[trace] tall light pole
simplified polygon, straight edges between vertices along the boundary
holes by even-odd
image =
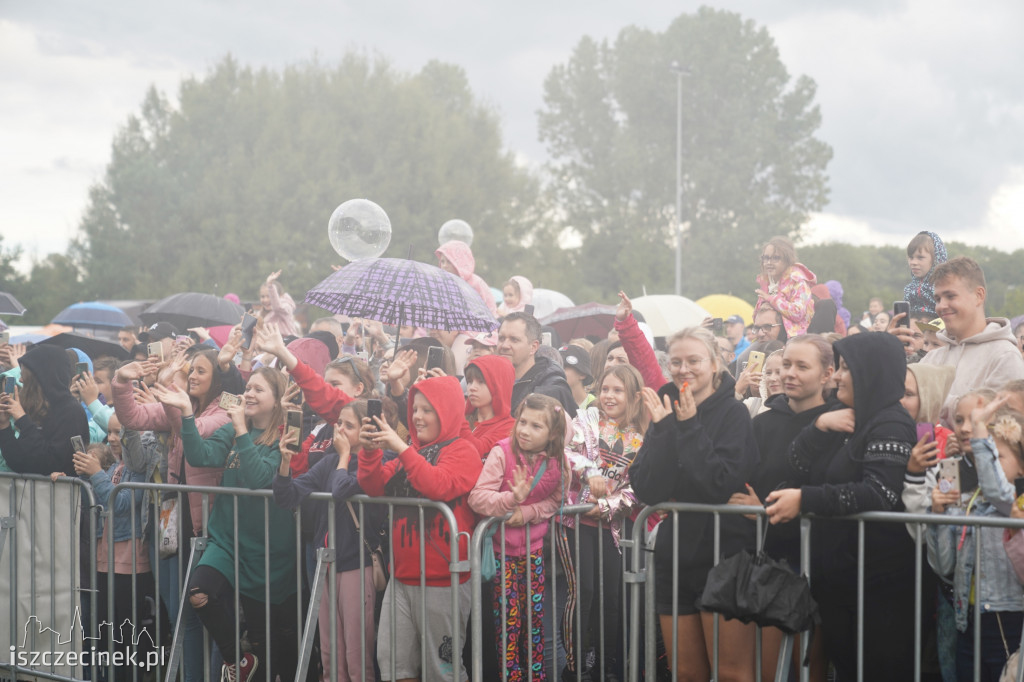
[[[688,72],[674,60],[671,65],[671,69],[677,76],[677,134],[676,157],[676,194],[675,227],[676,244],[675,257],[675,294],[682,296],[682,246],[683,242],[682,225],[682,103],[682,83],[683,75]]]

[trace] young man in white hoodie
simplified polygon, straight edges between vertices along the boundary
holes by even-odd
[[[956,368],[955,378],[940,412],[940,420],[946,427],[953,428],[953,409],[959,397],[970,391],[984,388],[998,390],[1009,381],[1024,378],[1024,361],[1007,318],[986,318],[984,310],[986,295],[986,284],[983,270],[977,262],[968,257],[957,257],[937,266],[932,276],[936,312],[944,323],[946,329],[937,336],[950,345],[930,351],[920,362],[927,364],[950,365]],[[890,330],[900,338],[910,330],[893,326]]]

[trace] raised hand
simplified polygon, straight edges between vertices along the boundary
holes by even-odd
[[[226,342],[221,348],[217,358],[218,365],[222,372],[228,370],[241,346],[242,338],[242,334],[240,325],[235,325],[232,329]]]
[[[161,403],[167,406],[180,410],[183,417],[189,417],[193,413],[191,400],[187,393],[175,384],[173,383],[165,387],[155,383],[151,390],[153,396]]]
[[[276,271],[269,274],[266,279],[266,282],[268,285],[271,284],[278,279],[282,272],[280,269]]]
[[[226,411],[230,418],[232,424],[235,430],[236,438],[249,432],[246,422],[244,413],[245,405],[244,401],[239,404],[232,407]]]
[[[114,376],[120,381],[125,382],[142,379],[147,374],[152,370],[148,369],[144,366],[149,364],[148,361],[144,362],[140,362],[136,361],[125,365],[117,369]]]
[[[674,413],[678,421],[686,421],[696,416],[697,410],[696,402],[692,392],[689,387],[687,382],[683,386],[679,392],[679,398],[674,404]]]
[[[91,373],[85,373],[77,377],[73,382],[78,392],[81,401],[88,405],[99,398],[99,389]]]
[[[642,399],[646,410],[652,422],[656,423],[673,413],[673,410],[668,396],[667,395],[660,399],[656,392],[651,388],[645,386],[642,390]]]
[[[976,407],[971,412],[972,427],[973,429],[972,437],[977,438],[988,438],[988,425],[997,411],[1007,403],[1008,396],[1003,395],[998,397],[986,404],[979,400]]]
[[[511,487],[516,503],[521,504],[527,497],[530,491],[532,481],[531,480],[529,469],[524,465],[517,465],[513,471],[513,482]]]
[[[82,475],[91,476],[99,472],[102,468],[98,459],[94,454],[86,452],[75,452],[73,456],[73,462],[75,470],[78,475]]]
[[[153,404],[157,402],[156,398],[152,393],[149,388],[144,382],[138,381],[133,387],[133,391],[135,402],[138,404]]]
[[[914,474],[923,474],[937,462],[939,452],[937,443],[933,439],[931,434],[926,433],[921,438],[914,446],[909,460],[907,466],[907,472]]]
[[[631,316],[633,308],[630,300],[622,290],[618,294],[620,300],[616,308],[615,319],[620,322],[623,322]]]
[[[13,394],[3,394],[0,400],[0,410],[9,417],[9,420],[16,421],[25,415],[25,412],[20,401],[20,387],[16,386]]]
[[[283,355],[288,352],[279,330],[276,324],[269,322],[265,322],[262,326],[257,328],[256,335],[260,350],[271,354],[279,358],[283,359]]]
[[[944,513],[947,507],[959,505],[960,500],[960,495],[959,491],[942,492],[937,484],[932,490],[932,512],[938,514]]]
[[[377,448],[385,448],[397,452],[402,452],[407,446],[405,442],[401,438],[382,417],[374,417],[377,430],[374,434],[373,442],[375,443]]]

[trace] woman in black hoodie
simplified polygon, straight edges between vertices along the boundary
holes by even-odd
[[[725,504],[734,493],[744,491],[744,484],[753,475],[759,458],[747,409],[734,398],[735,381],[721,366],[715,337],[703,328],[687,328],[669,338],[667,345],[673,381],[655,392],[645,387],[644,402],[653,419],[640,450],[628,472],[636,496],[649,506],[669,501]],[[656,605],[663,637],[671,650],[673,613],[677,616],[678,680],[708,680],[711,671],[713,614],[699,611],[696,605],[714,561],[714,520],[711,514],[684,513],[678,515],[678,600],[673,604],[673,517],[664,520],[658,532],[655,551]],[[720,620],[719,681],[753,679],[754,627],[735,620]],[[721,553],[727,557],[743,549],[754,548],[754,523],[738,515],[721,516]]]
[[[819,517],[834,517],[870,511],[902,511],[901,494],[906,466],[916,439],[916,425],[899,402],[903,395],[906,368],[904,347],[895,337],[881,333],[865,333],[835,342],[837,398],[842,405],[821,415],[800,433],[793,445],[790,461],[794,482],[802,487],[774,491],[767,497],[769,518],[773,524],[787,522],[801,513],[812,513]],[[914,667],[914,549],[909,537],[900,524],[870,523],[866,525],[864,565],[864,679],[911,679]],[[819,607],[826,650],[842,680],[854,679],[857,671],[857,523],[827,518],[813,520],[811,546],[812,588]]]
[[[13,471],[20,473],[47,475],[56,472],[74,476],[72,437],[78,434],[87,445],[90,438],[87,418],[81,404],[74,398],[69,389],[74,370],[64,349],[50,345],[36,345],[20,359],[22,387],[12,395],[5,394],[0,402],[0,453]],[[16,438],[12,424],[19,432]]]

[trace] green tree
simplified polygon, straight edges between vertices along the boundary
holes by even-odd
[[[476,233],[475,248],[484,277],[521,255],[521,247],[505,243],[508,232],[525,234],[528,213],[535,203],[537,184],[503,148],[497,115],[474,98],[461,68],[433,61],[413,75],[395,73],[386,62],[349,54],[333,67],[314,61],[279,71],[249,69],[227,56],[204,77],[182,81],[175,103],[152,88],[138,113],[117,134],[103,182],[93,188],[73,254],[85,272],[85,284],[100,297],[158,297],[178,291],[238,292],[243,298],[255,298],[260,281],[272,270],[283,269],[282,281],[296,298],[331,272],[329,265],[342,261],[329,247],[325,226],[333,209],[347,199],[364,196],[380,204],[392,218],[393,238],[386,255],[433,261],[437,230],[444,221],[457,216],[470,221]]]
[[[680,15],[662,34],[630,26],[622,30],[613,44],[583,38],[567,63],[556,66],[545,81],[545,105],[539,116],[540,135],[551,153],[551,189],[568,225],[582,242],[574,260],[583,267],[582,283],[608,296],[622,286],[635,293],[645,284],[650,294],[674,289],[674,250],[673,219],[675,214],[677,83],[670,66],[675,61],[689,72],[683,79],[683,221],[688,224],[684,246],[684,294],[695,298],[708,293],[750,291],[760,245],[773,234],[797,235],[809,212],[825,207],[828,193],[825,171],[832,149],[814,136],[821,122],[812,80],[804,76],[792,81],[767,30],[732,13],[702,7],[697,13]]]
[[[34,263],[30,271],[28,280],[18,299],[28,308],[21,324],[46,324],[61,310],[73,303],[92,299],[82,288],[79,269],[69,256],[52,252],[43,259]]]
[[[817,276],[819,282],[836,279],[844,286],[844,303],[856,320],[866,308],[871,297],[880,297],[890,310],[894,301],[904,299],[904,286],[911,280],[905,249],[894,246],[853,246],[837,243],[800,247],[798,256]],[[1019,264],[1024,256],[1024,250],[1008,253],[987,247],[971,246],[956,242],[946,242],[949,257],[968,256],[977,260],[985,272],[987,287],[986,311],[989,316],[1013,317],[1024,313],[1024,295],[1022,291]]]

